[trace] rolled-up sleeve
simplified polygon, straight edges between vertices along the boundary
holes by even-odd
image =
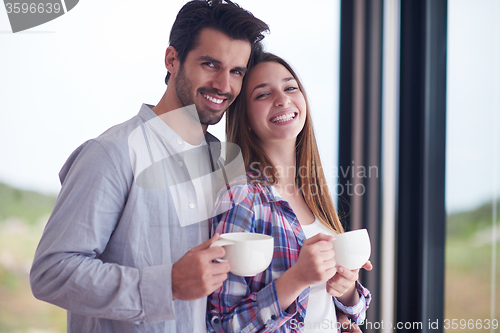
[[[349,319],[350,319],[357,324],[361,324],[365,319],[366,315],[366,311],[368,308],[371,301],[371,295],[368,289],[363,286],[356,280],[356,289],[358,293],[360,298],[357,304],[349,307],[344,305],[335,297],[333,298],[337,309],[347,315]]]

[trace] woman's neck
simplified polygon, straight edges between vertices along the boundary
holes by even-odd
[[[278,175],[277,182],[282,186],[290,186],[290,184],[295,184],[296,172],[296,162],[295,141],[290,141],[288,142],[280,142],[277,144],[269,144],[263,148],[269,158],[272,162],[276,168]]]
[[[303,194],[296,182],[296,174],[301,172],[300,170],[296,170],[296,158],[295,141],[289,142],[281,142],[276,145],[266,145],[264,150],[278,171],[278,175],[277,182],[274,187],[283,199],[287,201],[301,224],[305,225],[313,223],[315,219],[314,215],[304,199]]]

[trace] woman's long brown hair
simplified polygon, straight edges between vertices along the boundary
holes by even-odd
[[[324,174],[315,137],[307,99],[304,88],[295,72],[285,60],[271,53],[263,53],[261,57],[256,61],[255,65],[264,62],[275,62],[285,67],[292,75],[296,81],[300,90],[304,96],[306,103],[306,118],[304,127],[297,137],[296,144],[296,173],[297,185],[303,194],[304,200],[309,208],[326,227],[340,233],[344,231],[332,201]],[[254,132],[250,130],[248,118],[246,112],[246,91],[249,74],[248,72],[243,82],[241,93],[226,113],[226,127],[227,141],[239,145],[244,160],[246,171],[252,171],[261,180],[263,174],[268,180],[268,184],[277,184],[278,173],[275,166],[258,144],[258,140]]]

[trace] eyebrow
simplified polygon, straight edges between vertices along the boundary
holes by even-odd
[[[257,89],[265,87],[269,85],[268,83],[264,83],[257,85],[252,91],[252,93]],[[291,81],[296,79],[293,77],[287,77],[282,80],[284,82],[286,82]]]
[[[223,65],[221,61],[206,55],[204,56],[200,56],[198,59],[198,61],[205,61],[212,62],[219,65]],[[247,67],[236,66],[230,70],[237,70],[243,73],[244,75],[247,71]]]

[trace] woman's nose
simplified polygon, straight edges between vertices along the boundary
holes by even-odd
[[[282,107],[286,106],[289,100],[289,99],[287,95],[283,93],[279,93],[276,97],[275,102],[276,103],[274,103],[276,107]]]

